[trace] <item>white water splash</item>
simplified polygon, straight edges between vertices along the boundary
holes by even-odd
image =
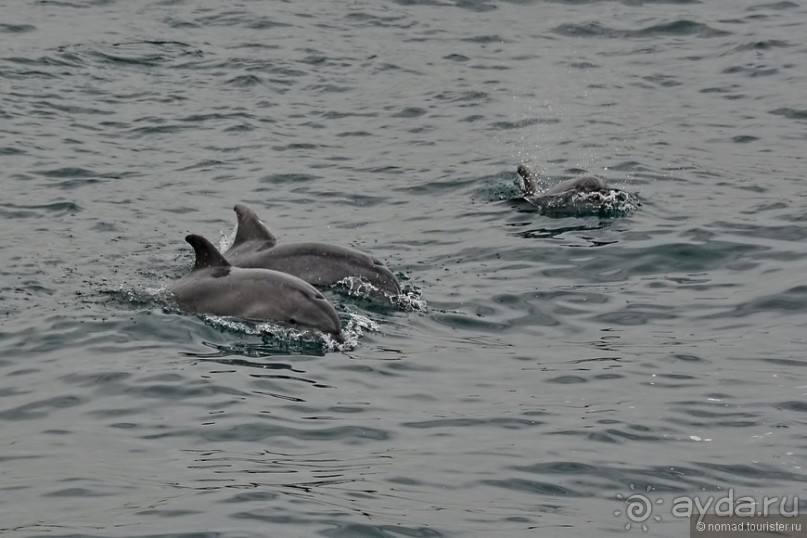
[[[367,298],[373,300],[380,300],[404,311],[425,311],[427,308],[427,302],[421,298],[422,293],[420,289],[413,286],[406,286],[399,295],[390,295],[374,285],[358,277],[349,276],[341,280],[333,286],[353,297]]]
[[[541,212],[549,216],[577,216],[598,215],[603,217],[624,215],[635,210],[641,205],[637,196],[626,191],[612,189],[604,192],[599,191],[585,192],[569,191],[552,195],[540,195],[523,199],[541,210]]]

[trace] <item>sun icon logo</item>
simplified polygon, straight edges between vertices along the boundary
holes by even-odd
[[[623,494],[619,493],[615,497],[624,503],[626,509],[614,511],[614,517],[620,517],[624,513],[628,521],[625,525],[625,530],[630,530],[634,524],[641,524],[642,531],[647,532],[649,528],[646,522],[652,517],[653,521],[660,522],[662,519],[661,515],[653,514],[653,506],[663,504],[663,499],[658,498],[653,502],[647,495],[640,493],[632,493],[626,498]],[[629,486],[632,492],[636,490],[635,486],[632,482]],[[650,492],[653,489],[647,485],[646,492]]]

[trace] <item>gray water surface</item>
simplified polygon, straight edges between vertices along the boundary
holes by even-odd
[[[647,530],[647,536],[686,536],[689,522],[670,515],[676,497],[795,496],[804,492],[807,322],[807,192],[804,181],[807,131],[807,9],[803,2],[404,0],[351,2],[30,0],[0,2],[0,202],[2,265],[0,272],[0,530],[4,536],[354,537],[605,536]],[[193,264],[184,235],[198,232],[223,245],[233,232],[235,202],[252,206],[282,241],[325,241],[370,251],[400,275],[410,300],[401,309],[328,290],[353,341],[344,350],[315,342],[288,341],[236,322],[184,314],[167,304],[161,290]],[[582,172],[600,174],[613,186],[636,194],[643,205],[617,218],[546,216],[517,201],[516,166],[523,161],[541,172],[547,186]],[[643,522],[628,520],[624,499],[637,492],[661,502]]]

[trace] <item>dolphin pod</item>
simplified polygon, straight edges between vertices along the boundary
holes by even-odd
[[[225,256],[235,267],[269,269],[294,275],[314,286],[330,286],[350,277],[357,277],[369,283],[387,295],[396,296],[401,293],[401,288],[394,275],[381,261],[359,250],[341,246],[312,242],[277,244],[277,239],[261,222],[255,213],[246,206],[239,204],[234,207],[237,217],[237,229],[234,244],[225,252]]]
[[[185,239],[194,248],[196,259],[192,270],[169,287],[178,305],[189,312],[275,321],[289,325],[318,330],[331,335],[339,342],[345,342],[336,310],[314,286],[331,286],[353,277],[368,283],[389,297],[401,295],[401,287],[394,275],[382,262],[368,254],[352,248],[315,242],[278,244],[277,239],[252,210],[238,203],[234,207],[237,217],[236,236],[231,247],[222,255],[207,239],[198,235],[188,235]],[[557,216],[588,214],[611,215],[626,210],[614,203],[632,203],[634,207],[641,204],[627,192],[611,189],[602,178],[593,176],[576,177],[546,189],[541,188],[536,174],[523,164],[516,169],[523,182],[523,199],[550,215]]]
[[[277,321],[288,325],[319,330],[333,336],[339,343],[344,342],[339,319],[334,308],[318,290],[300,278],[281,272],[267,269],[234,267],[207,239],[198,235],[188,235],[185,239],[194,249],[196,257],[193,269],[169,287],[180,307],[192,313],[239,317],[249,319]]]

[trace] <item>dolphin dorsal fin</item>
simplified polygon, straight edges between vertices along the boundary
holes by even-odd
[[[524,184],[524,195],[526,196],[537,195],[541,193],[541,189],[538,184],[536,175],[530,168],[522,164],[518,166],[517,172],[522,179]]]
[[[196,257],[195,264],[192,271],[209,268],[222,267],[230,267],[231,265],[217,249],[205,238],[199,235],[192,234],[185,237],[185,239],[194,249]]]
[[[236,247],[242,243],[249,241],[265,241],[271,249],[277,242],[276,238],[260,220],[252,210],[241,204],[237,204],[234,208],[237,215],[237,228],[235,240],[231,248]]]

